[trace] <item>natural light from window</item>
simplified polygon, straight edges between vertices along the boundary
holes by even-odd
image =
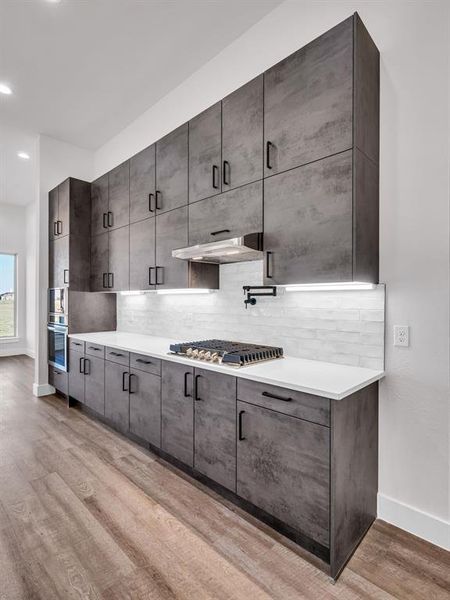
[[[16,256],[9,254],[0,254],[0,338],[16,337]]]

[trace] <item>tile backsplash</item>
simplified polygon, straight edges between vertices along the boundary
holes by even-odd
[[[286,293],[281,287],[277,297],[259,298],[256,305],[245,310],[242,285],[262,285],[262,261],[221,265],[220,270],[220,291],[205,295],[160,295],[150,293],[134,296],[118,296],[118,330],[167,337],[182,341],[218,338],[282,346],[286,355],[378,369],[384,369],[384,331],[385,287],[381,284],[373,290]]]

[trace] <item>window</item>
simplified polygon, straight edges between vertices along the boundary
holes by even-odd
[[[17,300],[16,293],[16,255],[10,254],[0,254],[0,338],[16,337],[16,304]]]

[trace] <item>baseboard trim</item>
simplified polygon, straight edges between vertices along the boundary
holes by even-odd
[[[41,384],[33,383],[33,395],[37,397],[41,397],[43,396],[55,394],[56,391],[54,387],[49,384]]]
[[[0,341],[0,357],[6,357],[24,355],[28,355],[28,350],[24,348],[20,347],[17,347],[7,348],[7,344],[4,344],[4,345]],[[2,345],[4,346],[3,348]]]
[[[433,544],[450,551],[450,522],[442,519],[411,506],[398,501],[383,494],[378,494],[378,517]]]
[[[33,359],[35,359],[35,351],[31,349],[27,349],[25,352],[25,354],[29,357]]]

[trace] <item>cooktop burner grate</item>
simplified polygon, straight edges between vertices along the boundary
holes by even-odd
[[[282,358],[283,354],[283,349],[279,347],[251,344],[223,340],[214,339],[208,340],[180,343],[170,345],[170,351],[175,354],[184,355],[190,358],[212,362],[219,362],[235,366],[243,366],[262,361]]]

